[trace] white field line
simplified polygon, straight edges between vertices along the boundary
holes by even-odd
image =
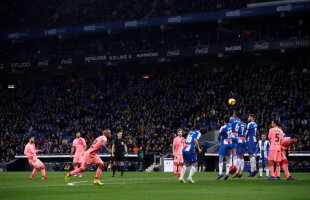
[[[0,189],[12,189],[31,188],[41,188],[54,187],[79,186],[88,186],[93,185],[92,181],[78,181],[76,182],[69,182],[67,185],[66,183],[54,185],[34,185],[16,186],[5,186],[1,187],[0,185]],[[147,184],[162,183],[166,183],[173,182],[174,180],[170,179],[170,181],[168,181],[167,178],[160,179],[162,178],[160,178],[154,179],[156,178],[152,178],[153,181],[148,181],[144,179],[146,181],[133,181],[127,182],[123,181],[119,182],[104,182],[103,188],[105,184],[106,185],[120,185],[139,184]],[[125,180],[129,180],[131,179],[127,179]],[[175,182],[177,182],[177,180],[175,180]],[[165,179],[167,179],[166,180],[162,180]],[[96,186],[99,187],[101,186]],[[131,180],[133,180],[132,178]]]

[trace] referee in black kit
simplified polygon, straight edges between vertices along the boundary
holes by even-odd
[[[112,167],[113,175],[114,178],[116,170],[118,164],[121,174],[122,177],[124,172],[124,167],[125,155],[127,155],[128,154],[127,147],[125,140],[122,138],[123,132],[122,133],[122,128],[117,128],[116,132],[117,134],[117,136],[113,143],[112,148],[112,155],[113,163]]]

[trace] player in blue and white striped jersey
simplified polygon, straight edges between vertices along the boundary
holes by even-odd
[[[232,168],[231,173],[234,173],[237,169],[237,153],[238,139],[238,135],[237,124],[241,122],[242,121],[238,118],[239,116],[237,115],[239,115],[237,111],[234,111],[233,114],[230,119],[230,123],[232,127],[232,132],[231,136],[232,142],[232,147],[231,164]]]
[[[229,177],[230,161],[230,160],[232,145],[231,137],[232,129],[230,122],[229,124],[230,118],[227,114],[225,117],[224,115],[224,124],[221,128],[218,135],[218,140],[220,141],[219,156],[219,174],[217,178],[218,180],[222,178],[224,176],[223,173],[223,162],[225,156],[226,166],[226,175],[223,180],[227,180]]]
[[[244,168],[245,161],[244,160],[244,155],[246,148],[246,141],[245,137],[247,126],[247,124],[243,122],[238,122],[236,126],[236,130],[238,131],[238,139],[237,152],[236,152],[238,157],[237,160],[237,168],[236,173],[234,177],[235,179],[236,177],[240,178],[242,177]]]
[[[261,140],[258,141],[256,151],[256,155],[260,156],[259,157],[259,178],[262,178],[263,174],[263,170],[265,169],[266,173],[266,178],[270,177],[269,176],[268,160],[267,159],[269,154],[270,142],[267,140],[266,139],[267,137],[265,133],[264,133],[262,134],[261,135]]]

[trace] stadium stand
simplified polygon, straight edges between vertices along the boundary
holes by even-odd
[[[133,151],[134,146],[143,146],[147,152],[167,153],[171,151],[171,142],[176,129],[180,127],[188,129],[188,125],[198,120],[203,124],[202,133],[219,128],[221,116],[232,111],[225,102],[230,96],[234,96],[238,101],[237,109],[242,113],[241,119],[245,119],[248,113],[256,113],[258,117],[258,125],[260,133],[266,132],[273,117],[281,120],[285,128],[285,133],[290,134],[294,133],[302,136],[297,144],[291,149],[295,151],[309,151],[309,136],[310,114],[309,90],[305,86],[309,85],[309,76],[308,63],[298,63],[294,66],[290,64],[278,62],[268,63],[227,66],[221,70],[212,68],[200,69],[178,68],[180,69],[167,69],[152,73],[150,79],[143,79],[140,75],[123,68],[118,71],[109,71],[98,77],[61,80],[63,81],[47,80],[34,80],[22,81],[17,84],[15,89],[2,88],[0,99],[1,104],[0,129],[4,131],[1,137],[1,161],[7,161],[13,159],[15,154],[22,154],[26,136],[31,133],[36,134],[39,148],[45,148],[47,154],[69,153],[70,147],[75,131],[80,130],[90,144],[101,127],[109,127],[114,131],[119,125],[125,128],[126,139],[128,140],[129,151]]]
[[[228,114],[236,108],[244,121],[248,113],[256,113],[258,122],[259,133],[267,132],[272,118],[280,119],[287,135],[296,134],[300,135],[298,142],[292,147],[291,151],[310,151],[310,118],[309,67],[310,59],[303,49],[309,47],[309,12],[277,12],[277,14],[235,18],[224,20],[220,19],[194,23],[165,25],[79,34],[63,34],[46,35],[40,38],[25,39],[17,37],[1,39],[0,44],[0,92],[0,162],[6,163],[14,159],[15,155],[23,154],[23,150],[28,134],[35,134],[38,147],[45,149],[44,154],[69,154],[75,131],[81,131],[89,146],[102,128],[110,127],[114,135],[116,127],[123,126],[129,151],[136,153],[139,149],[160,155],[171,153],[171,142],[177,127],[189,130],[191,125],[198,121],[202,123],[202,134],[219,129],[223,115]],[[117,2],[109,0],[78,0],[73,2],[66,0],[54,0],[47,5],[45,1],[35,0],[30,3],[26,1],[4,1],[0,3],[0,32],[30,31],[42,28],[47,29],[56,27],[80,25],[138,19],[147,19],[185,14],[244,8],[251,3],[266,2],[259,0],[219,0],[215,1],[201,0],[189,1],[177,0],[121,0]],[[86,65],[75,63],[75,59],[85,61],[87,55],[102,55],[106,56],[150,51],[167,53],[171,50],[181,51],[187,48],[195,48],[203,45],[207,46],[206,53],[214,51],[214,55],[201,55],[197,58],[162,59],[158,57],[153,60],[141,61],[97,63]],[[252,54],[242,49],[240,55],[230,55],[225,48],[231,44],[252,48]],[[309,161],[290,163],[295,171],[309,170]],[[237,107],[231,108],[226,104],[229,97],[237,98]],[[69,67],[51,62],[66,59],[72,60]],[[20,63],[25,61],[37,63],[24,69]],[[46,68],[36,64],[42,60],[49,61]],[[294,56],[295,60],[272,58],[279,57]],[[256,42],[266,42],[253,51]],[[281,41],[294,41],[281,46]],[[45,75],[53,67],[51,77]],[[82,71],[76,76],[75,67]],[[7,88],[8,84],[13,84],[15,89]],[[90,71],[84,74],[83,66]],[[60,71],[64,68],[69,71]],[[265,59],[270,54],[271,58]]]

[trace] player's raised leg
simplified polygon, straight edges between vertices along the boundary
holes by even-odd
[[[38,168],[34,167],[29,178],[31,180],[33,180],[37,171],[37,169]]]
[[[45,166],[42,162],[41,160],[37,159],[35,163],[36,168],[39,169],[40,167],[41,171],[42,180],[47,180],[46,172],[45,167]]]
[[[78,175],[76,174],[82,173],[82,172],[87,170],[88,164],[90,164],[92,162],[90,158],[89,160],[88,154],[87,154],[83,156],[83,161],[82,165],[78,168],[77,168],[70,172],[65,175],[65,181],[67,184],[71,176]]]

